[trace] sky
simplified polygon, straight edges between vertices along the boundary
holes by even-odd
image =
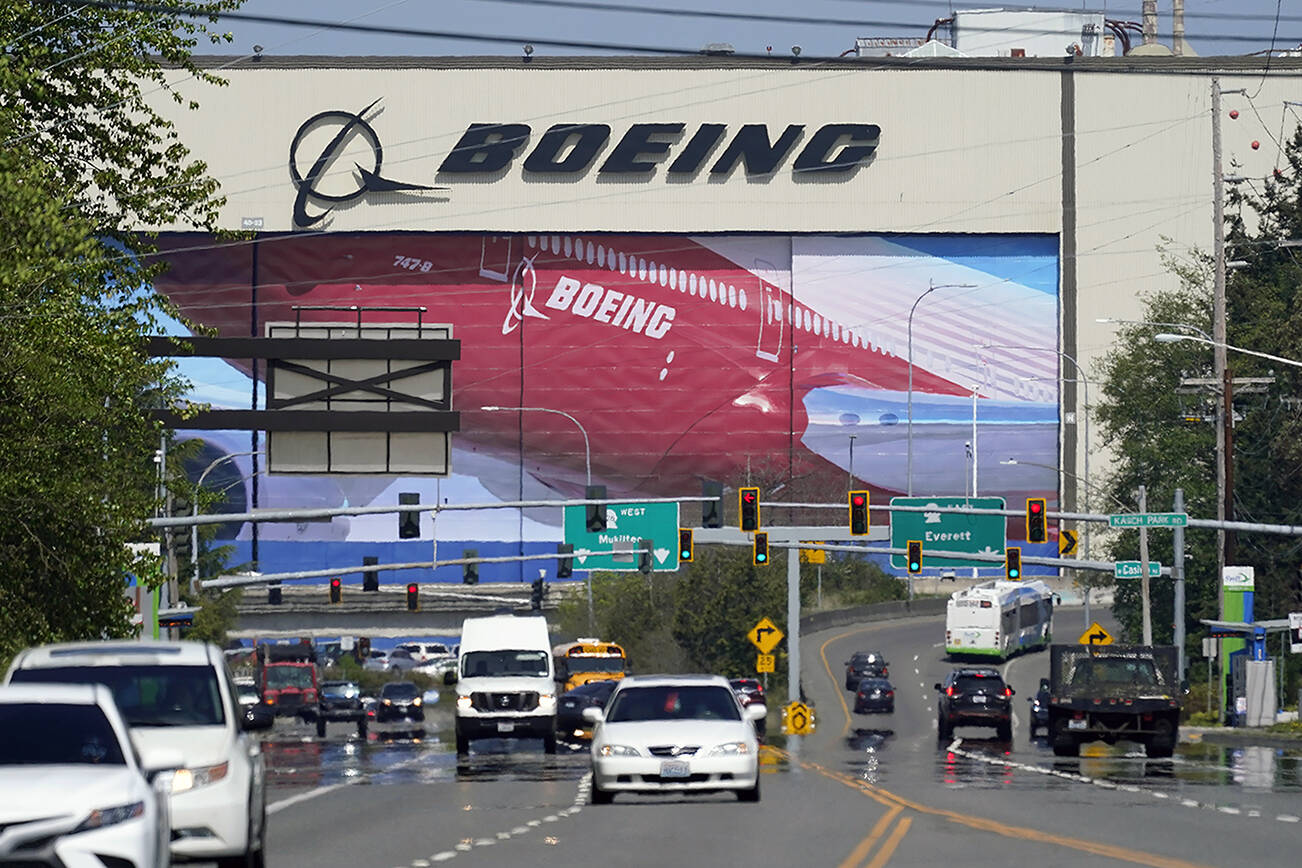
[[[231,44],[199,47],[200,54],[244,54],[261,44],[265,55],[414,55],[423,56],[518,55],[526,43],[534,45],[535,56],[569,56],[584,54],[693,53],[710,43],[729,43],[738,52],[786,56],[798,45],[804,57],[833,57],[853,48],[856,37],[924,36],[935,21],[956,9],[999,8],[997,3],[954,3],[947,0],[800,0],[568,0],[265,0],[247,0],[238,14],[402,30],[402,35],[230,19],[220,26],[235,35]],[[1249,54],[1275,48],[1296,48],[1302,41],[1302,4],[1296,0],[1184,0],[1186,40],[1200,56]],[[1140,22],[1142,0],[1039,4],[1039,8],[1104,12],[1107,19]],[[1159,0],[1159,41],[1170,44],[1172,0]],[[1007,4],[1009,9],[1028,8],[1032,4]]]

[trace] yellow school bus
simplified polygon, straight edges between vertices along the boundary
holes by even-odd
[[[553,650],[556,678],[562,692],[566,692],[582,684],[592,681],[621,679],[627,670],[627,657],[622,646],[596,638],[580,638],[575,641],[556,645]]]

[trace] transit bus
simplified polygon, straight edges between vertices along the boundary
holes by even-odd
[[[956,591],[946,606],[945,649],[952,656],[979,655],[1004,659],[1022,651],[1047,647],[1051,640],[1053,609],[1057,597],[1043,581],[1026,581],[993,580]]]
[[[574,641],[556,645],[553,649],[555,676],[560,686],[560,692],[566,692],[584,683],[602,680],[617,680],[623,677],[627,670],[627,656],[622,646],[596,638],[581,638]]]

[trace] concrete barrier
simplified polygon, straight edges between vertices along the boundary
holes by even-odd
[[[800,618],[800,634],[805,635],[826,629],[868,622],[910,617],[941,616],[945,614],[948,598],[925,598],[912,601],[900,600],[830,611],[815,612]]]

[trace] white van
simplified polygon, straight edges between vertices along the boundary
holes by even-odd
[[[455,730],[457,755],[468,755],[470,740],[478,738],[542,738],[546,753],[556,753],[556,688],[547,623],[542,616],[505,614],[464,619],[459,652]]]

